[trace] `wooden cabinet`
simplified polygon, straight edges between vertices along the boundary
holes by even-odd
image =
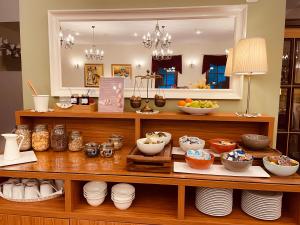
[[[70,225],[145,225],[145,224],[129,223],[112,222],[99,221],[91,220],[80,220],[72,219]]]
[[[40,217],[31,216],[11,215],[7,215],[1,214],[0,217],[0,225],[69,225],[69,219],[50,218]]]

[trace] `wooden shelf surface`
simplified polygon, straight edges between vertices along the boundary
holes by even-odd
[[[122,150],[116,152],[113,158],[87,158],[83,152],[55,152],[51,151],[43,152],[36,152],[38,162],[9,166],[0,168],[0,176],[25,177],[57,178],[79,180],[90,180],[94,179],[121,182],[144,183],[196,186],[218,187],[242,189],[267,190],[273,190],[293,192],[300,192],[300,176],[296,174],[289,177],[285,177],[271,176],[271,178],[261,178],[239,177],[203,175],[173,173],[167,174],[159,173],[131,172],[126,170],[126,156],[132,147],[124,146]]]
[[[195,115],[191,115],[181,112],[161,112],[157,114],[150,115],[144,114],[138,114],[134,112],[111,113],[89,112],[63,112],[59,111],[47,112],[38,113],[40,112],[33,112],[29,110],[24,110],[22,111],[16,111],[16,117],[51,117],[70,118],[74,118],[78,117],[83,118],[110,118],[114,119],[118,118],[131,119],[140,119],[169,120],[193,120],[214,121],[218,121],[255,122],[273,122],[274,118],[270,116],[264,115],[255,118],[241,117],[238,116],[233,113],[215,113],[207,115],[199,116]]]

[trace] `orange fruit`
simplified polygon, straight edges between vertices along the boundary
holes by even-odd
[[[194,101],[190,98],[186,98],[185,101],[186,103],[190,103]]]
[[[178,101],[177,105],[180,106],[185,106],[186,102],[183,100],[179,100],[181,101]]]

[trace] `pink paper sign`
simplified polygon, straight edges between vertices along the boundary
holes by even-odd
[[[123,112],[124,110],[124,78],[115,78],[117,77],[109,78],[101,77],[100,80],[99,101],[98,99],[98,112]]]

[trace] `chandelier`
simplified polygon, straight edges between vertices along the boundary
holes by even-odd
[[[0,56],[4,55],[9,56],[11,56],[13,58],[19,58],[21,55],[21,49],[20,44],[18,44],[10,43],[8,39],[7,38],[3,39],[4,38],[0,37]]]
[[[95,26],[92,26],[93,36],[92,43],[92,47],[90,49],[86,49],[85,51],[85,55],[87,60],[103,60],[104,56],[104,52],[101,48],[101,50],[96,47],[95,42]]]
[[[60,31],[59,34],[61,47],[63,47],[67,49],[73,48],[72,47],[75,43],[74,41],[75,39],[73,35],[69,34],[68,34],[65,38],[62,30],[60,27]]]
[[[157,23],[153,32],[152,33],[148,32],[147,34],[143,36],[143,42],[144,47],[149,48],[153,48],[153,57],[159,60],[164,60],[171,59],[172,55],[172,50],[170,50],[171,42],[171,35],[165,30],[166,26],[161,26],[161,30],[157,20]]]
[[[172,50],[168,48],[169,49],[163,50],[165,49],[155,49],[152,53],[153,60],[154,59],[159,61],[162,60],[170,60],[172,57],[173,52]]]

